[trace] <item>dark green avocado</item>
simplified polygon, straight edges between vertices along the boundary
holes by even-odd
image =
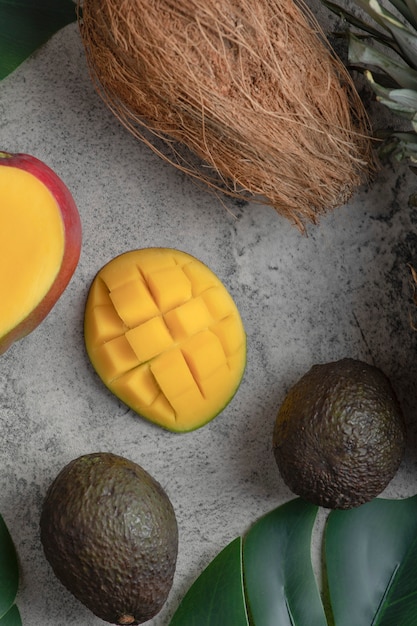
[[[337,361],[313,366],[290,390],[278,412],[273,433],[273,450],[278,467],[284,481],[293,492],[311,503],[331,509],[345,509],[359,506],[380,494],[397,472],[404,454],[406,435],[403,415],[397,398],[389,380],[380,369],[355,359],[344,359]]]
[[[41,539],[45,555],[58,579],[87,607],[102,620],[119,625],[138,625],[154,617],[164,605],[173,582],[178,550],[178,530],[174,509],[165,491],[146,471],[132,461],[110,453],[98,452],[79,457],[63,468],[51,485],[44,501],[40,519]]]

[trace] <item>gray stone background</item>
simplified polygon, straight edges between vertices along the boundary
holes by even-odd
[[[25,626],[90,626],[102,624],[60,585],[44,558],[39,539],[39,514],[47,487],[64,464],[83,453],[109,450],[138,462],[164,486],[176,510],[180,532],[179,558],[172,591],[162,612],[150,622],[154,626],[166,626],[188,586],[227,543],[245,532],[260,516],[293,497],[280,478],[272,455],[271,440],[275,415],[289,387],[315,363],[347,357],[359,358],[381,367],[392,380],[404,409],[409,429],[409,446],[403,465],[383,495],[402,498],[417,493],[416,432],[416,333],[411,326],[417,315],[408,263],[417,263],[417,209],[409,206],[408,197],[417,187],[417,178],[404,166],[385,165],[372,185],[359,189],[349,203],[325,217],[304,236],[269,207],[226,201],[226,206],[157,157],[124,130],[95,93],[90,80],[76,24],[65,28],[0,84],[0,150],[29,153],[45,161],[61,176],[72,192],[80,211],[83,227],[83,246],[80,262],[69,287],[41,326],[0,358],[0,511],[9,526],[19,554],[22,575],[18,601]],[[214,421],[194,433],[179,435],[165,432],[135,415],[104,388],[89,363],[83,344],[83,312],[88,288],[97,270],[114,256],[134,247],[163,246],[180,248],[200,258],[224,281],[241,312],[248,336],[248,362],[243,382],[233,401]],[[376,127],[385,114],[373,104],[370,113]],[[323,25],[330,23],[327,10],[317,11]],[[319,550],[319,533],[314,545]]]

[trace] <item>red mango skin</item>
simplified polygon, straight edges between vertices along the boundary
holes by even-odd
[[[50,289],[43,299],[30,314],[8,333],[0,339],[0,355],[4,353],[13,343],[32,332],[47,316],[66,288],[78,264],[81,252],[82,230],[80,216],[74,200],[68,188],[56,173],[48,166],[40,160],[30,155],[19,153],[14,154],[0,151],[0,167],[14,167],[25,171],[33,175],[46,186],[55,199],[64,227],[64,251],[60,269]]]

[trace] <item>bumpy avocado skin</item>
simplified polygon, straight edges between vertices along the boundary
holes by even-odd
[[[343,359],[339,361],[314,366],[290,389],[278,413],[273,434],[273,448],[276,461],[284,481],[294,493],[315,504],[332,509],[347,509],[361,505],[380,494],[396,473],[401,463],[405,451],[406,433],[402,411],[390,382],[380,369],[355,359]]]
[[[78,457],[62,469],[48,490],[42,509],[40,523],[41,539],[45,555],[58,579],[87,607],[102,620],[117,624],[140,624],[152,618],[159,612],[166,600],[172,585],[178,552],[178,529],[174,509],[164,489],[140,466],[122,457],[109,453],[99,452]]]

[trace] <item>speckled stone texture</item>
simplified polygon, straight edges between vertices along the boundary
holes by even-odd
[[[417,318],[409,265],[417,262],[417,209],[408,206],[408,198],[417,186],[417,178],[405,167],[385,165],[372,185],[359,189],[350,202],[309,228],[305,237],[270,208],[220,199],[200,188],[139,143],[124,130],[93,91],[76,24],[66,27],[0,84],[0,150],[31,153],[51,166],[69,186],[80,210],[84,237],[80,263],[68,288],[42,325],[0,358],[0,510],[10,529],[19,554],[22,576],[18,602],[25,626],[98,626],[104,622],[95,618],[62,587],[43,556],[39,534],[39,518],[42,500],[51,481],[67,462],[85,452],[110,451],[138,462],[164,486],[175,508],[180,532],[179,555],[174,584],[167,604],[151,626],[167,626],[183,594],[201,571],[228,542],[244,532],[258,517],[293,497],[281,480],[272,454],[272,433],[276,412],[290,386],[315,363],[347,357],[359,358],[379,366],[390,378],[403,405],[409,429],[407,458],[384,494],[390,497],[403,497],[417,493],[416,432],[416,382],[417,336],[411,325]],[[177,247],[201,259],[224,281],[240,310],[248,336],[248,363],[240,391],[220,416],[203,428],[183,436],[166,432],[136,416],[103,386],[89,362],[83,345],[83,312],[89,284],[102,265],[119,253],[144,245]],[[315,534],[315,548],[320,544],[320,533]],[[378,123],[378,106],[371,111]]]

